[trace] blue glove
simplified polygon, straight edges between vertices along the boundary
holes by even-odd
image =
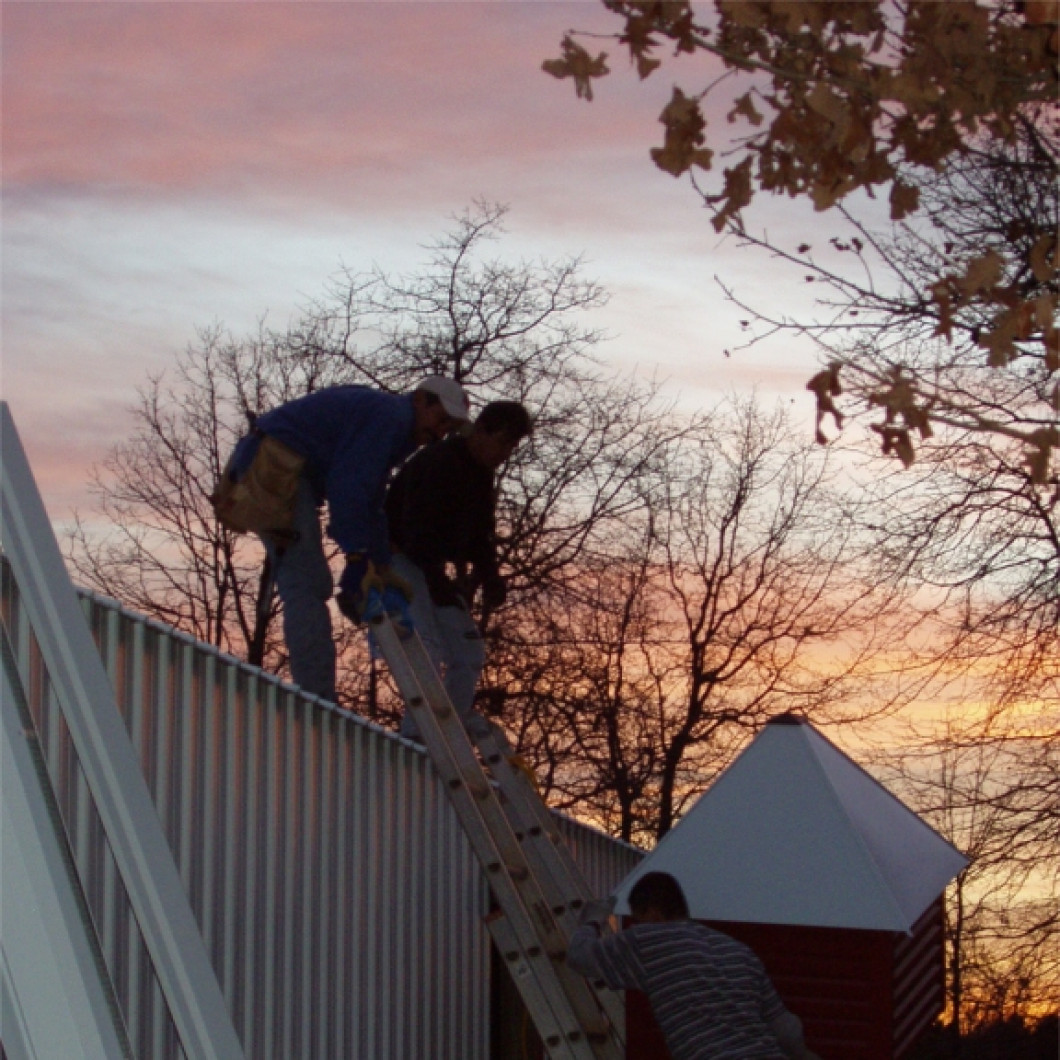
[[[380,614],[389,614],[401,634],[407,636],[414,628],[409,608],[412,592],[411,586],[387,566],[376,564],[361,554],[350,554],[340,579],[337,602],[342,613],[357,623],[367,622]]]
[[[362,620],[367,622],[383,614],[387,615],[393,622],[399,635],[403,639],[412,633],[414,625],[410,610],[410,601],[402,591],[393,585],[386,585],[381,591],[374,588],[367,592],[362,613]]]
[[[381,590],[383,585],[374,564],[362,554],[350,554],[339,580],[337,601],[340,611],[348,618],[357,623],[364,621],[364,611],[368,592],[373,589]]]

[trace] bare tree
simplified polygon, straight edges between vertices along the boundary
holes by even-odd
[[[521,743],[530,737],[522,721],[527,715],[525,701],[534,683],[529,675],[540,665],[550,633],[542,621],[554,604],[576,590],[588,568],[614,561],[610,537],[616,528],[641,518],[646,509],[648,483],[658,480],[671,457],[693,430],[697,417],[690,421],[671,417],[656,388],[630,380],[608,381],[583,364],[576,374],[570,369],[552,382],[546,400],[535,406],[534,432],[498,476],[497,524],[499,557],[509,583],[506,604],[487,615],[479,613],[491,660],[508,659],[512,666],[490,667],[478,696],[485,711],[503,718]],[[394,699],[381,706],[381,720],[393,722],[401,706]],[[526,644],[537,645],[534,652],[523,651]]]
[[[787,246],[741,229],[742,243],[766,252],[803,275],[815,293],[813,316],[783,317],[741,301],[730,288],[726,293],[746,311],[750,343],[782,333],[803,336],[816,343],[827,367],[809,383],[817,396],[821,418],[860,409],[883,418],[872,425],[884,449],[910,465],[919,444],[935,436],[970,432],[1019,443],[1034,480],[1041,485],[1056,481],[1050,458],[1058,443],[1060,339],[1056,321],[1056,234],[1060,222],[1058,118],[1041,115],[1036,123],[1021,120],[1015,140],[1003,147],[991,142],[969,151],[943,171],[923,176],[917,184],[922,206],[919,215],[884,232],[874,231],[844,209],[845,229],[828,239]],[[1008,293],[1009,309],[1001,316],[975,299],[976,284]],[[933,284],[934,297],[925,297],[924,290]]]
[[[1007,283],[1031,296],[1049,282],[1035,262],[1043,231],[1056,229],[1060,201],[1051,171],[1056,141],[1029,129],[1020,155],[974,157],[930,183],[924,198],[935,223],[930,231],[905,228],[877,246],[899,281],[906,271],[915,278],[889,302],[862,284],[859,293],[827,280],[838,302],[865,314],[843,324],[869,329],[844,363],[844,379],[868,393],[877,385],[882,401],[900,382],[908,406],[934,401],[937,411],[909,469],[888,473],[870,460],[870,485],[858,517],[869,532],[877,579],[905,588],[910,604],[904,653],[925,684],[925,701],[957,704],[933,728],[923,724],[906,740],[906,760],[898,771],[912,806],[935,819],[973,861],[950,903],[952,1029],[1033,1012],[1038,998],[1055,1002],[1057,877],[1060,867],[1056,809],[1060,801],[1060,481],[1049,459],[1058,432],[1050,346],[1032,333],[1019,340],[1025,354],[989,370],[979,362],[984,320],[965,305],[950,318],[955,337],[945,359],[937,355],[930,332],[940,324],[913,298],[917,273],[943,254],[965,255],[1009,241]],[[912,420],[894,426],[914,430]]]
[[[402,391],[431,371],[457,376],[480,402],[500,395],[524,400],[534,413],[535,430],[500,477],[500,552],[511,582],[508,603],[484,620],[491,658],[480,696],[537,764],[554,802],[587,812],[631,839],[662,835],[747,734],[780,709],[814,710],[839,699],[858,660],[815,673],[812,650],[860,628],[853,574],[837,524],[820,514],[827,456],[788,444],[786,422],[746,406],[728,415],[676,417],[653,384],[609,379],[591,355],[599,334],[581,322],[604,294],[579,276],[578,262],[512,264],[486,257],[485,250],[499,234],[504,210],[479,203],[431,246],[428,264],[411,277],[345,272],[283,332],[265,330],[241,342],[211,331],[178,361],[171,382],[152,380],[141,401],[137,434],[114,450],[98,485],[102,513],[114,525],[100,540],[84,525],[75,542],[78,569],[91,585],[240,656],[261,643],[268,666],[283,669],[282,645],[271,631],[272,599],[258,602],[261,550],[253,541],[228,537],[214,522],[206,498],[247,415],[329,383],[358,381]],[[356,630],[344,626],[341,699],[386,725],[394,723],[402,707]]]
[[[246,417],[321,386],[350,381],[406,391],[429,372],[455,376],[480,402],[501,396],[524,400],[536,416],[534,438],[504,477],[502,505],[503,554],[514,569],[513,607],[522,584],[557,576],[587,547],[595,521],[616,517],[639,503],[636,484],[660,443],[652,441],[658,406],[654,387],[609,382],[591,354],[600,335],[581,321],[606,296],[598,286],[581,278],[578,260],[514,264],[486,257],[486,249],[503,231],[504,208],[479,203],[455,220],[453,230],[431,245],[428,263],[413,276],[395,278],[379,269],[360,274],[345,271],[283,331],[261,329],[258,336],[240,341],[209,331],[179,359],[170,379],[153,379],[142,396],[134,438],[115,447],[97,479],[98,506],[108,531],[99,537],[82,521],[71,543],[78,572],[90,585],[136,608],[243,656],[255,645],[268,646],[260,657],[279,670],[284,660],[275,636],[268,632],[272,601],[258,602],[261,551],[253,541],[229,536],[213,522],[207,498],[234,441],[246,428]],[[387,722],[399,709],[393,697],[366,695],[364,640],[346,627],[342,696]]]
[[[256,335],[238,341],[219,328],[206,329],[178,358],[170,374],[150,378],[135,409],[136,426],[130,438],[115,445],[92,481],[97,507],[92,518],[77,517],[69,545],[72,567],[88,586],[217,647],[244,657],[255,644],[257,656],[279,669],[284,659],[281,642],[268,632],[272,601],[258,608],[263,551],[254,539],[234,535],[217,524],[209,497],[236,440],[248,429],[247,414],[323,385],[331,379],[326,366],[290,354],[281,337],[261,327]]]
[[[570,570],[566,582],[549,585],[527,604],[522,621],[507,629],[490,668],[490,687],[505,690],[506,720],[536,764],[553,801],[588,815],[627,839],[650,841],[661,837],[742,745],[769,717],[791,709],[816,718],[866,716],[883,704],[854,705],[851,696],[879,645],[892,600],[865,580],[859,552],[829,503],[829,458],[807,442],[793,442],[785,415],[764,413],[751,402],[717,411],[669,447],[657,472],[642,479],[643,504],[620,519],[596,526],[597,546]]]
[[[586,323],[586,313],[607,302],[603,288],[582,276],[582,264],[576,256],[554,261],[505,260],[487,253],[503,235],[507,207],[479,201],[454,219],[450,230],[426,246],[427,262],[412,275],[393,275],[377,267],[364,273],[345,269],[332,279],[324,295],[310,304],[288,332],[291,349],[345,368],[348,380],[399,392],[427,374],[449,374],[475,394],[524,398],[540,409],[559,381],[574,382],[593,370],[593,349],[602,335]]]
[[[961,674],[975,676],[980,696],[1001,711],[1036,702],[1044,713],[1055,709],[1060,699],[1060,531],[1057,521],[1057,493],[1035,483],[1016,444],[988,443],[974,434],[927,446],[914,472],[876,476],[860,517],[873,536],[873,556],[879,578],[904,585],[921,600],[924,632],[914,661],[943,680]]]
[[[976,997],[1007,997],[993,1012],[1056,977],[1052,965],[1037,963],[1050,928],[1019,891],[1020,927],[1002,931],[1028,836],[1055,827],[1058,683],[1060,574],[1057,561],[1060,329],[1057,323],[1060,207],[1056,94],[1058,14],[1054,3],[851,3],[717,0],[714,5],[603,0],[621,24],[615,37],[644,79],[660,67],[663,48],[709,61],[692,70],[706,87],[675,90],[661,116],[666,140],[651,156],[668,174],[689,174],[717,228],[799,270],[816,296],[813,314],[781,318],[728,292],[746,311],[749,340],[794,333],[818,343],[825,363],[808,385],[817,397],[820,440],[829,416],[837,429],[851,412],[872,418],[878,449],[917,471],[891,477],[870,464],[865,548],[879,561],[871,581],[890,585],[909,600],[897,679],[925,696],[969,695],[953,720],[960,728],[918,736],[947,796],[983,827],[942,828],[968,843],[976,859],[968,877],[995,895],[967,916],[973,888],[962,882],[960,924],[994,925],[961,950],[953,978],[962,1008],[961,979],[977,981]],[[744,219],[758,191],[804,198],[835,221],[825,233],[788,246],[751,232]],[[591,99],[594,81],[608,73],[606,58],[572,34],[547,72],[574,79],[580,95]],[[853,193],[888,187],[893,230],[879,234],[858,220]],[[709,128],[706,102],[734,88],[726,127]],[[1034,848],[1055,877],[1056,851],[1047,845]],[[915,787],[925,809],[942,804]],[[989,854],[979,844],[985,833],[995,837]]]
[[[1060,768],[1057,718],[1026,711],[1018,718],[1006,709],[970,710],[963,696],[934,723],[911,724],[897,746],[881,749],[879,764],[917,810],[965,851],[971,862],[947,898],[949,1025],[957,1054],[960,1034],[1000,1021],[1030,1017],[1060,1008]]]

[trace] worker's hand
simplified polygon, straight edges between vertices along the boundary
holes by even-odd
[[[337,602],[341,612],[356,623],[361,624],[382,614],[389,615],[401,637],[409,636],[414,628],[409,606],[413,593],[411,585],[387,565],[375,563],[356,553],[347,557],[347,563],[340,578]]]
[[[406,604],[411,602],[414,594],[412,585],[406,579],[395,573],[390,566],[380,566],[376,568],[378,576],[382,584],[384,599],[389,593],[395,600],[397,595],[402,596]]]
[[[339,580],[337,602],[341,612],[357,624],[362,622],[368,593],[373,590],[382,592],[385,584],[375,564],[362,554],[350,554]]]
[[[455,582],[446,575],[443,564],[429,564],[422,568],[432,603],[438,607],[457,607],[466,608],[466,602]]]
[[[414,631],[414,623],[410,609],[410,597],[393,585],[387,585],[380,593],[374,590],[369,593],[365,613],[369,617],[373,617],[377,609],[386,614],[392,621],[400,638],[405,639]]]
[[[606,924],[612,916],[616,901],[614,897],[603,899],[596,899],[586,902],[580,912],[579,923],[583,925],[594,924],[599,928]]]

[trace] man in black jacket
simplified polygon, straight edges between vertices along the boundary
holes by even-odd
[[[486,611],[503,604],[506,588],[498,567],[495,536],[495,473],[532,429],[528,412],[519,402],[498,400],[485,406],[467,436],[454,436],[419,451],[402,468],[387,491],[386,510],[394,554],[391,568],[412,585],[411,617],[462,721],[473,736],[485,732],[487,722],[473,710],[474,694],[485,659],[483,638],[469,611],[475,591],[481,586]],[[402,735],[418,740],[418,730],[407,712],[401,726]]]

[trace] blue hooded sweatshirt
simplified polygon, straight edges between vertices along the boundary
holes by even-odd
[[[327,500],[330,520],[328,533],[346,553],[364,553],[378,563],[388,563],[390,556],[383,504],[389,473],[417,448],[413,438],[415,418],[412,395],[392,395],[365,387],[348,385],[326,388],[286,403],[258,417],[256,427],[306,458],[304,473],[319,503]]]

